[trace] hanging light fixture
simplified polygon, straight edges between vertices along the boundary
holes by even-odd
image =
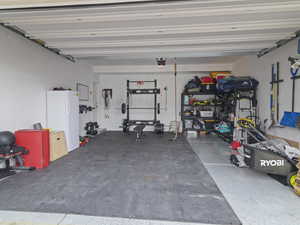
[[[166,64],[167,59],[162,57],[158,58],[156,58],[157,65],[160,66],[165,66]]]

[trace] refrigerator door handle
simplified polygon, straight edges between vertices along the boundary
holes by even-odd
[[[66,114],[70,114],[70,109],[69,102],[65,102],[65,106]]]

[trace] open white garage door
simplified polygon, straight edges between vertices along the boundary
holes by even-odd
[[[84,4],[127,2],[136,2],[136,4],[96,5],[81,7],[67,7],[11,10],[0,10],[0,20],[4,25],[22,32],[28,38],[41,41],[47,48],[59,49],[60,53],[80,58],[113,56],[136,57],[144,56],[153,57],[197,57],[240,55],[249,53],[256,54],[261,50],[270,48],[277,44],[279,40],[287,40],[296,36],[300,26],[300,0],[274,0],[270,1],[256,0],[219,0],[169,1],[151,1],[151,3],[145,1],[105,0],[92,0],[82,1],[76,0],[46,1],[33,1],[9,0],[0,2],[0,7],[58,6]]]
[[[2,0],[0,3],[0,9],[24,8],[41,7],[47,7],[68,6],[89,5],[100,4],[108,4],[125,3],[146,2],[150,0]]]

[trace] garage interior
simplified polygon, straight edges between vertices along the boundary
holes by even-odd
[[[146,0],[43,0],[5,0],[0,2],[0,78],[1,113],[0,120],[0,224],[99,225],[145,224],[150,225],[209,225],[294,225],[299,223],[300,169],[300,112],[298,80],[300,76],[300,2],[296,0],[275,0],[268,2],[260,0],[168,0],[164,1]]]

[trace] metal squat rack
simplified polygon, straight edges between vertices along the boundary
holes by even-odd
[[[140,139],[143,134],[143,129],[147,126],[154,126],[154,132],[158,134],[163,134],[164,130],[164,126],[157,118],[160,113],[160,103],[157,103],[157,95],[160,94],[160,90],[157,86],[157,80],[151,81],[133,81],[127,80],[127,102],[122,104],[122,113],[125,114],[126,112],[126,119],[124,119],[122,125],[123,131],[124,133],[128,133],[131,126],[135,126],[134,130],[137,134],[137,139]],[[133,95],[153,95],[154,99],[154,106],[152,107],[130,107],[130,96]],[[153,110],[153,119],[149,120],[131,120],[130,114],[131,110],[146,110],[144,109]],[[143,84],[145,83],[152,83],[154,87],[155,88],[144,88],[132,89],[129,84]]]

